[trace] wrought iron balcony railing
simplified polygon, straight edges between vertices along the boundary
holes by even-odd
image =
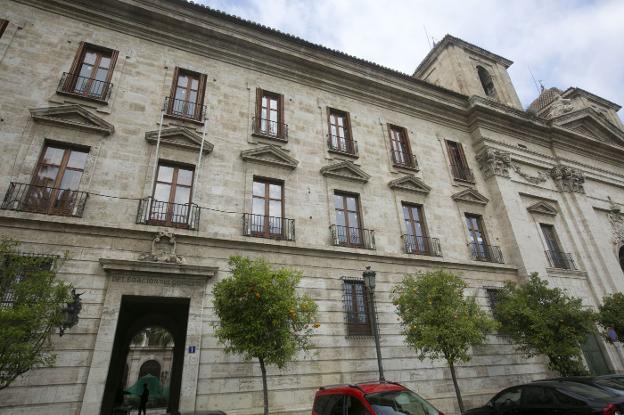
[[[244,236],[250,236],[266,238],[286,240],[291,241],[295,241],[295,223],[294,219],[253,214],[243,214],[243,232]]]
[[[478,261],[498,263],[504,263],[503,256],[499,246],[495,246],[479,243],[469,243],[468,245],[471,251],[471,258]]]
[[[394,165],[400,167],[417,170],[419,168],[416,157],[412,154],[407,153],[402,151],[392,150],[392,160]]]
[[[81,217],[89,194],[86,192],[42,186],[31,184],[17,183],[11,182],[8,190],[1,205],[2,209],[64,216]]]
[[[375,249],[374,231],[361,228],[349,227],[338,225],[331,225],[330,228],[333,245],[340,246],[353,247],[369,249]]]
[[[332,151],[355,156],[358,154],[357,141],[352,140],[344,137],[340,137],[335,135],[330,134],[328,137],[328,147],[330,151]]]
[[[577,270],[575,262],[571,254],[563,252],[553,251],[546,250],[545,253],[548,259],[550,267],[555,268],[570,270]]]
[[[75,74],[68,73],[64,72],[60,80],[57,89],[57,93],[61,94],[78,96],[104,102],[108,101],[113,85],[114,84],[93,78],[89,78]]]
[[[164,106],[164,110],[167,115],[184,118],[195,121],[202,122],[207,107],[194,102],[177,99],[170,97],[165,97]]]
[[[199,228],[200,210],[199,206],[193,203],[187,204],[180,204],[160,201],[156,200],[152,197],[148,197],[140,200],[137,213],[136,223],[141,224],[154,225],[196,230]]]
[[[268,137],[284,141],[288,141],[288,126],[287,124],[259,117],[252,117],[253,131],[254,134]]]
[[[475,181],[474,175],[470,168],[466,166],[457,164],[451,164],[450,166],[454,179],[467,182],[474,183]]]
[[[435,238],[403,234],[401,237],[403,240],[405,251],[407,253],[419,255],[436,256],[442,256],[441,248],[439,239]]]

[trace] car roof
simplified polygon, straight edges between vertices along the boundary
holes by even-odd
[[[337,393],[343,393],[346,391],[358,391],[364,394],[376,393],[388,391],[393,391],[406,390],[407,388],[400,384],[395,382],[361,382],[363,383],[349,384],[343,384],[323,386],[319,388],[319,392],[330,393],[332,392]]]

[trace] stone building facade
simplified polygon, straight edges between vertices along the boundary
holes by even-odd
[[[314,339],[315,348],[284,370],[268,371],[272,413],[310,413],[314,391],[321,385],[376,379],[375,349],[361,301],[361,273],[368,264],[377,272],[376,300],[386,378],[405,383],[447,413],[457,413],[450,375],[441,361],[419,361],[403,342],[390,291],[403,275],[442,267],[461,274],[480,303],[487,308],[489,291],[535,272],[596,308],[604,295],[624,289],[621,260],[624,256],[624,166],[624,128],[617,114],[619,106],[579,88],[545,90],[527,111],[523,109],[506,70],[513,62],[449,35],[435,46],[411,76],[394,71],[219,12],[179,0],[2,0],[0,50],[0,188],[4,195],[0,218],[0,235],[20,241],[24,251],[55,255],[70,254],[57,275],[84,293],[80,323],[52,343],[58,358],[55,367],[32,370],[0,394],[0,414],[111,414],[129,338],[147,325],[160,325],[170,330],[176,343],[171,372],[172,408],[183,412],[218,409],[240,415],[260,412],[262,392],[259,365],[226,354],[214,338],[211,293],[214,282],[228,275],[228,256],[266,257],[272,264],[300,269],[305,274],[300,287],[318,302],[320,326]],[[504,337],[493,334],[457,372],[468,407],[481,404],[501,387],[549,376],[542,358],[524,359]],[[588,366],[598,372],[624,369],[622,350],[590,338],[585,346]]]

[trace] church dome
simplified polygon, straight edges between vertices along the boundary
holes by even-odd
[[[552,87],[547,89],[543,89],[539,96],[529,105],[527,111],[537,113],[549,105],[558,98],[562,94],[561,90],[555,87]]]

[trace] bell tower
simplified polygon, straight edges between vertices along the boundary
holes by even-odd
[[[523,109],[506,68],[514,62],[450,35],[446,35],[442,40],[435,45],[418,67],[414,73],[414,77],[468,96],[474,95],[493,100],[505,105],[519,109]]]

